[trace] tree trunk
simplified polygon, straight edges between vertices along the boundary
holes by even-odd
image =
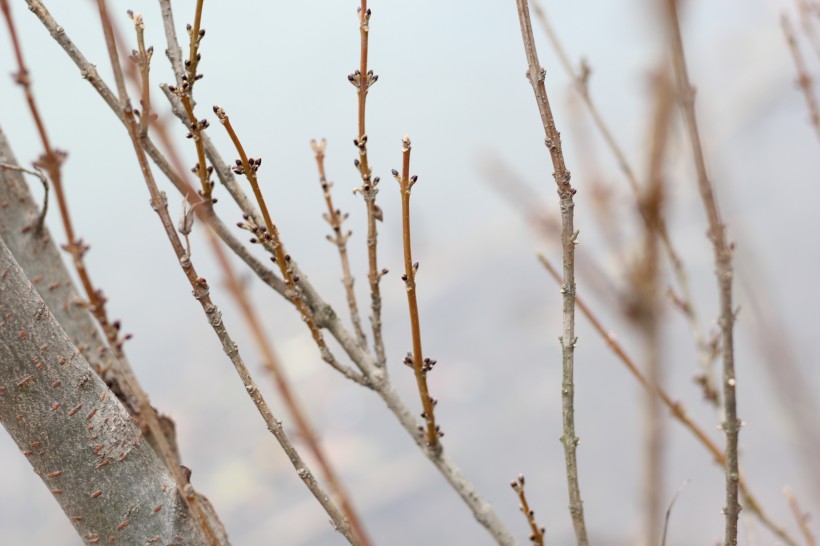
[[[86,543],[102,543],[115,540],[127,544],[201,544],[205,542],[179,497],[174,479],[142,434],[128,410],[96,372],[113,369],[111,351],[107,351],[96,324],[80,298],[47,231],[37,234],[35,228],[39,211],[20,173],[0,169],[0,420]],[[5,136],[0,129],[0,163],[16,164]]]

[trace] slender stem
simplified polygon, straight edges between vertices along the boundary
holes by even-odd
[[[647,213],[644,209],[640,196],[640,185],[636,174],[614,134],[608,126],[589,92],[588,82],[590,74],[590,68],[582,62],[580,72],[575,69],[539,0],[533,0],[533,10],[543,30],[557,54],[562,66],[573,82],[573,87],[581,98],[594,123],[627,180],[644,223],[648,221]],[[698,378],[703,387],[705,398],[718,404],[717,380],[714,375],[712,352],[710,344],[702,329],[695,308],[691,290],[683,262],[673,245],[664,218],[660,218],[657,228],[662,245],[675,276],[680,295],[678,308],[682,311],[687,320],[698,354],[699,365],[702,371]]]
[[[563,260],[563,279],[561,289],[563,297],[563,334],[561,338],[563,368],[562,381],[562,401],[563,433],[561,440],[564,447],[571,516],[578,544],[584,546],[588,545],[588,540],[578,477],[576,451],[579,440],[575,433],[574,412],[574,352],[577,339],[575,335],[575,249],[577,234],[574,228],[574,205],[573,196],[576,191],[570,184],[570,172],[565,166],[560,137],[551,110],[544,82],[546,73],[538,61],[527,0],[516,0],[523,41],[528,64],[527,76],[533,88],[546,136],[545,143],[550,154],[554,169],[553,175],[558,188],[562,224],[561,237]]]
[[[544,546],[545,529],[538,525],[534,515],[534,511],[529,506],[525,492],[525,479],[523,473],[515,480],[511,481],[511,486],[518,496],[520,503],[519,509],[525,516],[530,527],[531,533],[529,538],[534,546]]]
[[[725,467],[726,461],[726,455],[701,427],[689,416],[683,403],[673,399],[662,386],[651,383],[646,376],[617,340],[615,334],[605,328],[601,322],[581,297],[576,297],[576,303],[578,307],[617,358],[626,366],[628,370],[644,389],[655,394],[669,410],[672,416],[694,435],[697,440],[705,447],[717,464]],[[764,511],[749,489],[742,474],[739,478],[739,486],[748,510],[754,514],[772,533],[791,546],[797,546],[797,542],[780,526],[775,523]],[[545,256],[539,254],[538,259],[556,283],[561,283],[561,276],[558,270],[549,262]]]
[[[361,324],[361,320],[354,289],[354,280],[351,271],[347,249],[347,242],[352,233],[351,231],[343,232],[342,225],[348,216],[334,206],[331,191],[333,184],[327,180],[324,161],[325,157],[326,142],[324,138],[320,141],[311,140],[311,145],[313,149],[327,210],[324,218],[330,225],[333,231],[333,235],[328,235],[328,240],[336,245],[339,253],[343,275],[342,282],[345,289],[352,324],[359,343],[363,349],[367,349],[367,340]]]
[[[291,265],[291,257],[286,252],[280,237],[277,226],[273,223],[258,183],[257,171],[261,164],[261,158],[249,158],[246,153],[242,144],[233,128],[229,118],[221,107],[214,106],[213,110],[226,130],[234,145],[240,157],[235,168],[236,174],[244,174],[250,184],[260,209],[264,222],[265,230],[261,230],[262,241],[268,242],[286,285],[288,299],[295,305],[309,329],[314,341],[319,348],[323,359],[348,378],[363,385],[369,380],[351,369],[343,366],[336,361],[327,345],[312,313],[305,301],[297,284],[300,279]]]
[[[396,170],[394,174],[400,186],[402,209],[402,226],[405,273],[402,277],[406,288],[411,328],[412,346],[412,356],[405,357],[405,364],[412,364],[423,409],[422,416],[426,423],[425,437],[428,446],[435,451],[441,451],[439,437],[444,435],[436,424],[434,410],[436,400],[430,396],[427,381],[427,375],[435,364],[435,360],[424,358],[422,348],[419,316],[416,292],[416,282],[415,278],[418,270],[418,263],[414,263],[412,257],[412,251],[410,221],[410,207],[411,189],[417,179],[416,175],[411,177],[409,172],[410,166],[411,141],[406,135],[403,139],[401,176]]]
[[[678,14],[677,0],[667,0],[668,23],[673,60],[679,96],[697,173],[698,185],[708,222],[709,229],[708,234],[713,246],[720,303],[720,315],[718,320],[721,332],[723,370],[724,420],[722,425],[726,438],[725,495],[725,529],[724,546],[735,546],[737,542],[738,519],[740,510],[738,484],[739,478],[738,441],[740,421],[737,415],[736,380],[734,357],[734,333],[735,311],[732,301],[733,267],[732,262],[733,246],[726,241],[726,230],[719,211],[712,183],[708,177],[694,105],[694,91],[688,75]]]
[[[194,297],[199,301],[210,323],[241,378],[246,389],[270,430],[287,454],[302,480],[330,516],[336,528],[352,543],[351,528],[343,515],[316,481],[284,433],[281,422],[273,416],[240,356],[222,321],[221,314],[211,300],[207,281],[198,275],[191,260],[178,236],[167,208],[167,197],[158,189],[139,138],[139,130],[126,91],[124,77],[121,69],[105,0],[97,0],[110,60],[117,84],[119,99],[130,137],[144,178],[150,194],[152,207],[157,213],[182,269],[192,288]],[[208,537],[212,544],[219,544],[211,529],[202,521],[203,527],[208,533]],[[202,517],[195,503],[192,511],[195,518]]]
[[[386,270],[380,270],[378,266],[377,253],[378,230],[376,221],[382,221],[382,212],[376,203],[378,189],[379,177],[373,177],[368,157],[366,126],[366,101],[369,88],[378,80],[378,76],[368,69],[369,24],[372,13],[367,7],[367,0],[361,0],[359,11],[360,45],[360,59],[359,68],[347,78],[357,88],[358,108],[358,135],[354,142],[359,151],[359,158],[353,162],[360,174],[362,185],[356,190],[361,192],[366,205],[368,232],[367,238],[368,260],[368,277],[371,293],[371,321],[377,365],[384,368],[386,358],[382,333],[380,281]]]

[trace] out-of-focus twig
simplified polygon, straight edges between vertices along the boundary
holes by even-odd
[[[809,515],[803,512],[795,496],[793,490],[789,487],[784,488],[784,494],[786,497],[791,511],[806,541],[807,546],[816,546],[817,542],[811,531],[809,524]]]
[[[781,24],[784,35],[788,45],[797,71],[797,78],[796,82],[801,91],[804,96],[809,112],[809,120],[817,135],[820,139],[820,107],[814,91],[814,83],[808,71],[805,61],[798,45],[794,29],[788,16],[784,12],[781,17]]]

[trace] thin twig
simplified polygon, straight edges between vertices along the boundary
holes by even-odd
[[[806,541],[807,546],[816,546],[817,542],[811,531],[809,524],[809,514],[803,512],[795,496],[793,490],[789,487],[784,488],[784,494],[786,497],[791,511]]]
[[[360,174],[362,184],[355,190],[361,193],[366,204],[368,232],[367,239],[369,279],[371,294],[371,321],[377,365],[383,369],[386,362],[384,343],[382,334],[380,280],[387,270],[379,270],[377,258],[377,222],[383,219],[382,209],[375,203],[378,192],[379,177],[372,177],[372,169],[369,163],[367,145],[368,138],[366,132],[366,100],[370,87],[378,81],[378,76],[368,69],[369,26],[372,13],[367,6],[367,0],[361,0],[361,5],[358,9],[360,36],[360,67],[348,76],[348,80],[357,88],[358,106],[358,136],[353,141],[359,152],[359,158],[353,161]]]
[[[180,264],[193,290],[193,295],[200,303],[211,325],[219,338],[226,353],[232,361],[246,389],[269,428],[285,451],[304,483],[330,516],[334,525],[348,540],[353,541],[349,525],[343,515],[316,481],[283,431],[281,422],[274,417],[249,373],[225,327],[220,312],[210,299],[209,286],[206,280],[198,275],[191,260],[177,234],[173,222],[167,209],[167,197],[158,189],[140,141],[139,130],[127,93],[110,22],[106,9],[105,0],[97,0],[110,60],[117,84],[119,99],[130,137],[139,162],[140,168],[151,195],[151,206],[157,213]],[[216,544],[216,538],[210,533],[209,538]],[[198,510],[193,510],[194,517],[199,517]]]
[[[364,376],[338,362],[329,349],[310,309],[303,298],[298,284],[301,279],[291,266],[291,257],[287,253],[281,240],[277,226],[273,223],[258,183],[257,172],[262,162],[261,158],[248,157],[227,115],[221,107],[214,106],[213,110],[231,139],[239,156],[233,171],[237,174],[245,175],[251,187],[264,220],[264,226],[248,225],[259,237],[260,242],[267,243],[285,281],[287,297],[299,311],[321,353],[322,359],[346,377],[360,384],[364,384],[368,381]]]
[[[708,451],[716,463],[722,466],[726,466],[726,455],[701,427],[689,416],[683,403],[675,400],[661,386],[651,383],[617,340],[615,334],[607,330],[581,297],[576,297],[576,303],[578,307],[617,358],[623,363],[643,388],[655,393],[669,410],[672,416],[694,435],[697,439]],[[780,526],[775,523],[764,511],[749,489],[744,477],[741,473],[738,481],[747,509],[751,512],[774,534],[791,546],[797,546],[797,542]],[[561,276],[557,269],[543,255],[539,254],[538,259],[557,284],[561,282]]]
[[[804,96],[809,112],[809,120],[817,135],[820,139],[820,107],[814,92],[814,83],[808,71],[805,61],[798,45],[795,33],[789,18],[784,12],[781,17],[781,26],[792,56],[797,72],[797,76],[796,83]]]
[[[525,495],[525,478],[523,474],[520,474],[517,479],[511,481],[511,486],[518,496],[520,503],[519,509],[524,514],[531,529],[531,534],[529,538],[534,546],[544,546],[545,528],[538,525],[534,515],[534,511],[530,508]]]
[[[642,219],[646,222],[646,212],[642,209],[640,186],[637,176],[613,133],[604,120],[589,92],[590,67],[583,61],[579,72],[575,69],[547,16],[539,0],[533,0],[533,10],[543,30],[557,54],[562,66],[573,82],[573,87],[581,98],[597,128],[626,178],[638,206]],[[666,224],[665,219],[661,218],[658,228],[661,242],[675,276],[681,295],[675,298],[682,304],[676,306],[686,317],[697,350],[699,363],[702,371],[697,377],[698,383],[702,385],[705,399],[719,405],[717,383],[714,373],[711,345],[703,332],[696,312],[688,279],[682,260],[672,244]]]
[[[693,153],[693,158],[696,168],[698,185],[708,222],[708,236],[713,246],[720,306],[719,324],[721,331],[723,370],[723,387],[724,419],[722,426],[726,437],[726,451],[725,484],[726,492],[724,545],[736,546],[738,520],[740,509],[738,485],[739,478],[738,439],[741,423],[737,415],[736,393],[737,389],[734,359],[734,323],[736,319],[732,300],[733,268],[732,262],[733,246],[726,239],[726,229],[719,211],[712,183],[708,177],[694,104],[695,92],[688,75],[678,13],[677,0],[667,0],[668,28],[680,103]]]
[[[405,273],[401,276],[405,284],[410,318],[412,345],[412,354],[408,354],[404,359],[404,363],[413,368],[423,409],[422,416],[426,423],[426,431],[420,429],[420,434],[424,434],[428,446],[435,452],[441,452],[440,438],[444,434],[436,424],[434,408],[438,402],[430,396],[427,380],[427,375],[433,368],[437,361],[424,357],[422,349],[419,313],[416,292],[416,276],[419,266],[418,262],[413,263],[410,222],[410,206],[411,190],[418,178],[410,175],[411,140],[406,135],[402,141],[402,168],[401,175],[396,169],[392,172],[400,187],[402,210],[402,225]]]
[[[327,180],[324,161],[326,145],[326,141],[323,139],[319,141],[311,140],[311,144],[315,157],[320,178],[320,182],[328,212],[322,216],[331,227],[333,234],[327,236],[328,240],[337,246],[340,258],[343,275],[342,282],[345,289],[349,310],[354,331],[363,349],[367,349],[367,341],[363,330],[354,288],[354,279],[352,275],[347,250],[347,242],[352,234],[349,229],[346,233],[342,229],[342,225],[348,216],[347,212],[343,214],[334,206],[331,193],[333,183]]]
[[[528,65],[527,76],[532,86],[546,136],[545,143],[550,154],[554,169],[553,175],[558,189],[561,214],[561,237],[563,261],[563,279],[561,290],[563,297],[563,332],[561,339],[563,368],[562,381],[562,399],[563,433],[561,440],[564,447],[570,511],[577,540],[579,546],[587,546],[588,540],[578,477],[576,451],[579,440],[575,433],[574,410],[574,352],[577,339],[575,335],[575,249],[578,233],[574,227],[574,204],[573,197],[576,191],[570,184],[570,173],[565,165],[560,138],[550,106],[544,82],[546,73],[538,61],[527,0],[516,0],[523,41]]]

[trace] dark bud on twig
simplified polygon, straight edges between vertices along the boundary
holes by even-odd
[[[199,37],[201,38],[204,37],[206,31],[204,30],[206,29],[200,29],[199,33]]]

